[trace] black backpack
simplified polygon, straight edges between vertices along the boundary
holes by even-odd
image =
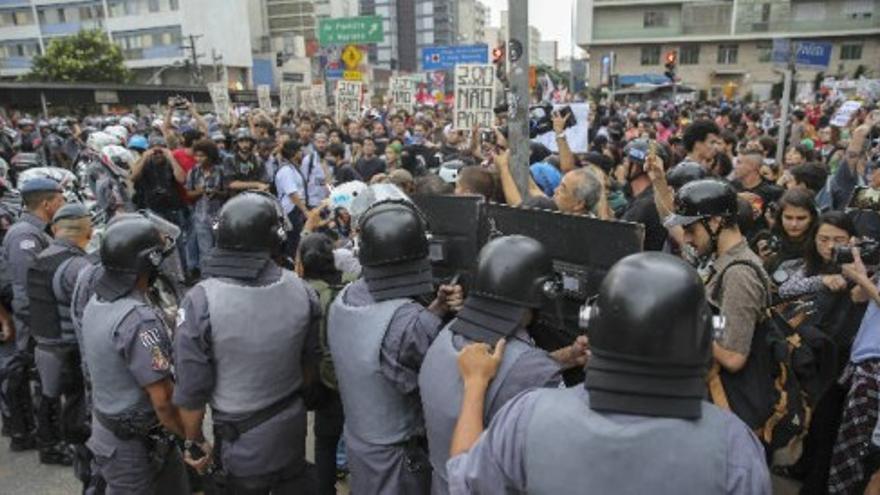
[[[793,310],[790,303],[771,306],[768,300],[762,319],[756,325],[747,362],[738,373],[728,373],[715,361],[708,378],[710,397],[715,405],[733,412],[753,430],[766,449],[768,462],[779,465],[791,465],[799,459],[803,448],[803,441],[809,429],[815,404],[835,378],[836,348],[831,339],[815,327],[801,324],[805,318],[803,314]],[[716,291],[720,290],[723,277],[729,268],[739,265],[747,265],[754,269],[761,279],[767,282],[760,267],[749,261],[734,261],[720,273]]]

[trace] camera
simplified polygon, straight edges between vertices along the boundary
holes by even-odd
[[[530,138],[534,138],[553,130],[552,116],[554,112],[553,105],[549,103],[544,103],[540,105],[530,107],[529,112],[529,118]],[[566,105],[556,110],[560,115],[566,118],[565,130],[576,125],[576,119],[570,107]]]
[[[864,264],[870,266],[880,264],[880,242],[873,239],[862,239],[855,244],[859,248],[860,256]],[[854,262],[853,250],[851,246],[844,245],[834,246],[832,253],[832,262],[836,265],[850,264]]]
[[[176,95],[169,98],[168,102],[170,107],[171,106],[175,108],[179,110],[186,109],[188,105],[188,100],[180,95]]]

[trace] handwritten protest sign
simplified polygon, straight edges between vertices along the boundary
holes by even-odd
[[[208,83],[207,85],[213,105],[215,113],[220,120],[225,123],[228,123],[230,112],[230,99],[228,89],[225,83],[221,82],[216,82],[214,83]]]
[[[336,92],[336,117],[338,124],[347,119],[356,119],[360,117],[361,110],[362,92],[363,83],[358,81],[347,81],[342,80],[337,81]]]
[[[257,88],[257,93],[259,105],[260,108],[268,112],[271,112],[272,108],[270,92],[271,90],[270,86],[266,85],[258,85]]]
[[[295,109],[297,106],[297,89],[299,85],[295,83],[285,82],[281,82],[279,87],[280,107],[280,112],[284,114],[291,110]]]
[[[846,127],[849,123],[853,115],[861,106],[861,102],[850,100],[843,103],[835,113],[831,119],[830,124],[837,127]]]
[[[416,82],[410,78],[400,77],[392,77],[390,80],[390,88],[389,93],[391,97],[393,107],[398,110],[402,110],[413,114],[416,94]]]
[[[455,95],[454,128],[458,130],[470,130],[477,124],[481,129],[490,129],[494,124],[495,88],[495,69],[493,65],[487,64],[464,64],[455,66]]]

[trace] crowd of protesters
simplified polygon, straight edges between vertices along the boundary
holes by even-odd
[[[349,211],[331,208],[331,192],[352,183],[392,184],[407,194],[480,195],[491,201],[645,225],[644,250],[677,253],[700,268],[710,301],[728,318],[726,333],[713,346],[714,359],[726,373],[738,373],[748,362],[753,337],[768,303],[796,302],[809,309],[803,318],[833,339],[838,357],[834,383],[817,397],[799,461],[775,469],[778,474],[803,481],[803,493],[854,493],[869,484],[870,493],[880,493],[880,303],[875,275],[880,225],[880,111],[866,101],[844,128],[829,124],[840,102],[818,99],[802,103],[792,111],[782,162],[775,161],[781,121],[777,104],[768,103],[712,102],[591,103],[588,149],[573,151],[566,140],[568,112],[555,112],[548,117],[557,152],[535,142],[530,145],[528,192],[519,191],[511,168],[526,165],[512,162],[507,145],[506,114],[499,108],[494,129],[453,130],[450,110],[442,106],[420,107],[412,114],[382,106],[365,110],[361,118],[337,121],[331,116],[305,112],[274,113],[241,108],[231,116],[201,115],[192,103],[169,105],[162,115],[111,115],[37,119],[18,113],[6,119],[0,141],[3,230],[8,229],[20,214],[17,177],[36,167],[62,168],[76,175],[81,196],[95,203],[95,216],[105,223],[121,212],[148,209],[180,228],[178,248],[187,286],[197,282],[216,240],[215,226],[222,206],[245,190],[273,194],[288,221],[284,254],[293,260],[299,251],[333,251],[338,265],[334,270],[306,266],[307,279],[355,279],[361,272],[352,250],[353,231]],[[714,178],[737,192],[736,217],[711,216],[690,225],[666,221],[681,207],[675,196],[690,183]],[[313,233],[322,233],[331,243],[317,247],[305,242]],[[736,263],[752,263],[758,267],[734,267],[722,282],[720,274]],[[335,450],[324,443],[322,453],[326,464]],[[852,247],[848,260],[839,256],[842,247]],[[318,258],[301,255],[301,264]],[[13,324],[4,313],[4,330]]]

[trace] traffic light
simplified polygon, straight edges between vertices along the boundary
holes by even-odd
[[[666,70],[664,74],[670,81],[675,82],[676,72],[677,54],[675,50],[670,50],[672,51],[667,52],[665,58],[665,66]]]
[[[282,67],[284,63],[284,53],[279,51],[280,52],[276,52],[276,67]]]

